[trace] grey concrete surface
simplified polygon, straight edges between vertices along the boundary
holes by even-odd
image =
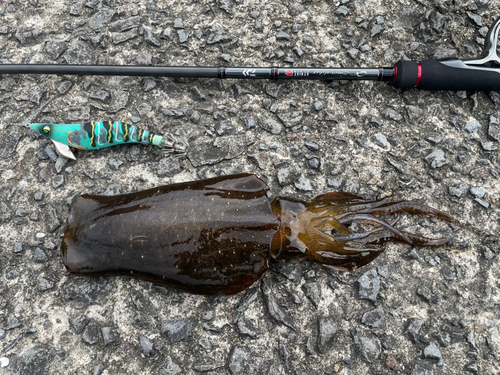
[[[0,288],[0,374],[311,374],[500,374],[499,281],[499,167],[498,158],[500,95],[493,93],[398,91],[386,83],[233,81],[157,78],[12,75],[0,77],[0,261],[2,273]],[[391,244],[377,260],[353,273],[335,274],[308,260],[279,263],[247,291],[231,296],[202,297],[124,277],[83,278],[65,272],[59,248],[70,199],[80,193],[114,194],[237,172],[255,172],[269,184],[272,194],[308,199],[333,190],[418,200],[455,216],[460,225],[404,214],[398,227],[423,235],[454,237],[451,243],[436,250]],[[0,0],[0,57],[4,63],[272,66],[391,66],[401,58],[418,60],[456,56],[471,58],[480,54],[488,27],[499,14],[499,1],[475,0],[269,1],[265,0],[173,1],[122,1]],[[121,146],[93,152],[76,151],[77,162],[59,159],[50,143],[24,126],[30,122],[78,122],[113,119],[136,124],[160,134],[189,132],[190,152],[177,162],[149,146]]]

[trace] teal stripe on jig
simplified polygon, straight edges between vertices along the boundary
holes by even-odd
[[[103,122],[89,122],[81,124],[64,124],[36,123],[28,125],[32,130],[50,139],[54,144],[59,154],[68,158],[76,160],[70,148],[71,147],[83,150],[94,150],[126,143],[132,143],[151,144],[163,148],[168,153],[174,154],[174,156],[179,157],[183,156],[186,152],[188,145],[185,137],[176,137],[170,134],[165,137],[154,134],[130,124],[124,123],[117,121],[105,121]]]

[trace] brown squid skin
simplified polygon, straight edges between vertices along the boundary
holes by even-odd
[[[171,185],[120,196],[93,196],[87,195],[77,198],[71,207],[62,245],[63,260],[66,267],[71,273],[82,275],[126,275],[168,285],[199,294],[236,293],[252,284],[269,268],[269,253],[271,240],[279,227],[279,219],[273,214],[267,194],[268,188],[263,181],[252,175],[246,174]]]
[[[99,196],[85,195],[76,199],[71,206],[62,244],[63,261],[68,271],[79,276],[124,275],[164,284],[197,294],[231,294],[239,292],[252,284],[269,268],[271,260],[298,257],[312,258],[332,269],[350,270],[368,263],[382,252],[386,241],[396,241],[425,246],[438,246],[446,240],[432,240],[401,232],[375,216],[403,211],[415,212],[452,221],[450,216],[415,202],[392,202],[388,199],[375,200],[342,193],[332,193],[319,196],[309,203],[277,196],[271,203],[267,195],[268,187],[263,181],[251,174],[240,174],[199,181],[169,185],[121,196]],[[344,224],[354,221],[374,223],[376,228],[370,232],[353,234]],[[332,229],[339,233],[332,235]]]

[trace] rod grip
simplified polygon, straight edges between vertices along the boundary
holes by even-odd
[[[393,83],[395,87],[399,89],[412,88],[417,84],[418,78],[418,63],[414,61],[409,61],[399,60],[395,65],[395,75]]]
[[[438,60],[424,60],[419,63],[412,61],[405,61],[401,60],[396,65],[397,73],[393,84],[397,88],[409,88],[414,87],[425,90],[473,91],[495,91],[500,90],[500,72],[490,71],[480,67],[476,68],[468,66],[459,60],[454,60],[461,66],[457,67],[449,66]]]

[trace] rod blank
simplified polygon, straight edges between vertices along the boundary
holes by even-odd
[[[60,65],[11,64],[2,64],[0,68],[0,74],[41,74],[96,75],[144,76],[171,77],[237,79],[261,79],[284,80],[365,80],[392,81],[395,73],[393,68],[370,68],[366,69],[358,68],[286,68],[270,67],[264,68],[242,67],[170,67],[138,66]]]

